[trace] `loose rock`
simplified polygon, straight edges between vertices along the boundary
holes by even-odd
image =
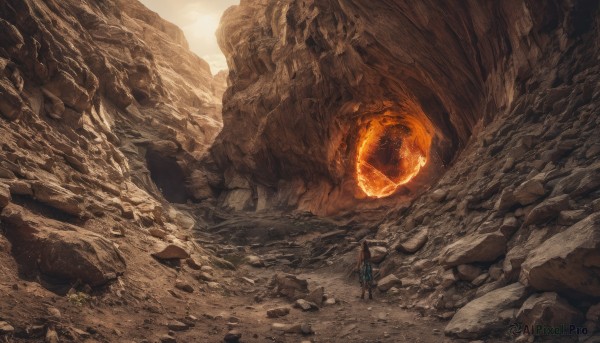
[[[579,222],[566,230],[551,237],[530,252],[521,267],[520,281],[538,290],[545,291],[561,291],[568,290],[596,297],[600,296],[600,275],[594,270],[600,266],[600,213],[596,213]]]
[[[264,263],[260,257],[253,255],[248,255],[250,256],[246,256],[245,260],[248,265],[259,268],[262,267],[264,267]]]
[[[566,210],[570,208],[569,201],[569,195],[563,195],[551,198],[544,201],[532,209],[527,216],[523,225],[526,226],[530,225],[541,224],[552,219],[557,217],[561,211]]]
[[[168,329],[175,331],[184,331],[189,329],[189,326],[186,324],[182,322],[178,321],[172,321],[168,323],[167,324]]]
[[[515,200],[522,205],[528,205],[533,203],[546,194],[543,184],[538,180],[534,179],[526,181],[517,187],[513,193]]]
[[[580,325],[583,321],[583,315],[575,308],[557,294],[553,292],[547,292],[540,294],[535,294],[529,297],[524,303],[518,312],[517,319],[522,323],[531,327],[535,327],[539,325],[547,327],[555,327],[567,324]]]
[[[389,290],[391,288],[397,286],[395,287],[400,287],[402,284],[401,280],[393,274],[390,274],[381,279],[377,282],[377,287],[381,292],[385,292]]]
[[[504,330],[506,329],[515,316],[516,308],[520,303],[528,294],[525,287],[519,283],[515,283],[488,293],[468,303],[457,312],[445,328],[445,334],[454,337],[471,339],[483,337],[493,332]]]
[[[7,186],[3,185],[0,184],[0,209],[1,209],[5,207],[10,203],[11,199],[11,195],[10,190]]]
[[[14,332],[14,327],[7,322],[5,321],[0,321],[0,334],[10,334]]]
[[[315,311],[319,309],[319,307],[314,303],[307,301],[303,299],[299,299],[294,303],[294,307],[297,308],[301,309],[303,311]]]
[[[490,262],[495,260],[506,252],[506,239],[504,235],[498,232],[486,234],[474,234],[463,238],[446,247],[442,252],[441,257],[441,263],[448,267],[477,262]]]
[[[273,282],[276,288],[276,292],[291,299],[298,299],[302,298],[308,294],[308,282],[293,275],[289,274],[278,274],[273,277]]]
[[[176,288],[188,293],[192,293],[194,292],[194,288],[189,284],[182,281],[177,281],[175,285]]]
[[[267,311],[267,317],[272,318],[277,318],[285,316],[289,314],[290,310],[288,307],[281,307],[273,309]]]
[[[224,340],[225,343],[238,343],[240,340],[242,336],[242,334],[237,330],[231,330],[225,335]]]
[[[114,279],[125,271],[125,262],[113,243],[100,236],[84,230],[76,226],[35,215],[28,210],[17,205],[10,204],[0,213],[0,218],[6,223],[10,224],[6,233],[13,246],[16,259],[27,270],[38,270],[45,274],[71,280],[79,280],[93,287],[103,285]]]
[[[169,244],[158,251],[152,254],[152,256],[158,259],[162,260],[181,259],[185,259],[189,258],[189,255],[184,248],[174,244]]]
[[[423,228],[410,238],[404,242],[400,243],[396,246],[396,250],[405,253],[409,254],[413,254],[420,250],[428,241],[428,235],[429,231],[427,228]]]
[[[304,298],[308,302],[316,304],[319,307],[321,307],[323,303],[324,291],[324,287],[318,287],[313,290],[313,291],[309,293],[309,295]]]
[[[382,262],[386,257],[388,253],[388,249],[384,247],[378,246],[374,247],[370,247],[371,254],[371,262],[377,264]]]

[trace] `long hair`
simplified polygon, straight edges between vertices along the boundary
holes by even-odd
[[[366,240],[365,239],[362,243],[363,259],[363,260],[368,261],[371,259],[371,254]]]

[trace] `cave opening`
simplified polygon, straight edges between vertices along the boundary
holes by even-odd
[[[382,198],[392,195],[402,186],[407,184],[415,178],[427,164],[433,136],[433,125],[421,111],[415,109],[414,113],[407,114],[402,112],[387,111],[378,115],[363,119],[359,126],[358,144],[356,160],[356,177],[359,188],[369,197]]]
[[[146,154],[147,167],[150,172],[150,176],[152,180],[167,200],[172,203],[186,203],[188,196],[185,184],[186,177],[184,172],[174,156],[167,156],[156,151],[148,150]]]

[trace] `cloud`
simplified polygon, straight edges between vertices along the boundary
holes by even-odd
[[[222,14],[230,6],[239,4],[239,0],[171,0],[167,1],[163,0],[140,0],[142,3],[165,19],[172,22],[177,25],[183,30],[192,51],[208,62],[211,67],[211,71],[215,74],[220,70],[227,69],[226,60],[219,48],[215,34]]]

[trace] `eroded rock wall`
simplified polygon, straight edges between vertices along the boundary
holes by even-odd
[[[556,77],[549,76],[542,84],[531,77],[541,71],[554,74],[560,58],[592,26],[595,4],[591,1],[510,1],[496,2],[384,1],[374,2],[344,0],[340,1],[245,1],[225,12],[218,35],[220,44],[228,59],[230,87],[224,95],[224,129],[211,151],[216,163],[231,176],[220,185],[224,190],[221,201],[229,206],[248,209],[285,205],[324,214],[333,214],[345,209],[402,202],[413,197],[442,174],[468,144],[473,134],[507,111],[514,109],[516,101],[534,88],[556,86]],[[361,132],[375,118],[386,116],[388,111],[432,125],[432,145],[427,165],[413,182],[399,189],[393,201],[369,199],[357,185],[356,170],[358,143]],[[249,180],[249,185],[232,181],[240,179]]]
[[[194,227],[194,220],[180,213],[164,200],[183,203],[191,199],[206,197],[205,187],[194,182],[195,164],[204,154],[221,127],[220,94],[225,82],[213,79],[208,64],[190,51],[182,31],[136,1],[9,1],[0,2],[0,186],[2,193],[2,227],[25,276],[35,278],[40,270],[35,263],[46,263],[41,271],[44,276],[77,279],[77,267],[67,259],[69,254],[99,265],[99,276],[115,259],[108,237],[136,236],[151,247],[163,240],[177,241],[189,251],[194,247],[190,240],[173,238]],[[81,278],[93,287],[124,272],[125,265],[118,264],[110,277]],[[136,251],[125,248],[129,258]]]

